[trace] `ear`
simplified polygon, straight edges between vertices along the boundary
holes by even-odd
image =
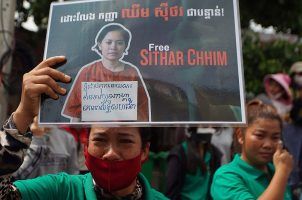
[[[148,158],[150,146],[150,142],[148,142],[144,148],[142,150],[141,161],[142,163],[146,161]]]
[[[235,133],[235,135],[239,144],[242,145],[243,145],[244,139],[244,134],[241,128],[236,128]]]

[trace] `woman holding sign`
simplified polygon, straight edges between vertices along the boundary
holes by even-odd
[[[151,121],[150,104],[150,98],[144,82],[138,69],[132,64],[122,60],[124,56],[128,54],[128,50],[130,46],[131,38],[132,37],[130,31],[120,24],[114,23],[110,23],[100,29],[95,39],[95,45],[91,48],[102,58],[85,66],[79,71],[66,100],[62,111],[62,115],[71,119],[72,122],[83,121]],[[96,104],[83,106],[83,100],[87,99],[97,99]],[[90,85],[91,87],[82,88],[83,82]],[[131,110],[138,111],[131,114]],[[116,85],[116,88],[110,87]],[[128,88],[127,90],[122,88]]]
[[[16,200],[21,199],[36,200],[47,199],[51,200],[56,199],[80,200],[115,199],[148,200],[163,200],[167,199],[164,195],[152,189],[145,177],[140,173],[141,165],[148,157],[150,143],[148,135],[149,128],[127,127],[108,128],[98,127],[92,127],[89,131],[89,138],[88,143],[85,148],[85,160],[89,173],[82,175],[71,175],[64,173],[43,176],[33,179],[18,181],[12,183],[11,174],[19,168],[23,161],[27,149],[28,149],[32,139],[32,135],[28,128],[33,119],[38,113],[39,101],[41,94],[45,94],[56,100],[62,95],[66,94],[66,89],[60,87],[56,81],[66,83],[70,82],[71,78],[59,71],[51,68],[57,64],[66,60],[63,56],[48,58],[31,71],[23,76],[23,82],[21,100],[17,109],[6,122],[0,132],[0,199],[11,199]]]

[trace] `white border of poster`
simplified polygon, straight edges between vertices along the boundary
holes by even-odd
[[[58,55],[66,55],[67,63],[57,68],[72,77],[72,84],[60,84],[68,90],[67,96],[60,96],[59,100],[54,100],[46,96],[42,96],[39,113],[39,123],[43,125],[63,124],[68,125],[81,125],[100,124],[106,126],[118,126],[122,125],[133,126],[168,126],[210,124],[218,126],[238,126],[246,124],[243,67],[238,1],[210,0],[197,2],[193,0],[155,0],[151,1],[128,0],[91,0],[87,1],[64,2],[51,4],[45,48],[44,59]],[[99,121],[97,115],[102,115]]]

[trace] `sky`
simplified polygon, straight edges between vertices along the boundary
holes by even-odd
[[[30,16],[26,22],[22,23],[22,27],[26,29],[31,31],[36,32],[38,31],[38,27],[37,26],[34,22],[34,17],[32,16]]]

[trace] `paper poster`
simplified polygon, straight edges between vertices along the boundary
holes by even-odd
[[[57,100],[42,96],[39,118],[41,124],[76,124],[145,125],[212,124],[221,125],[237,125],[246,124],[244,104],[244,87],[240,33],[237,1],[215,0],[198,1],[194,0],[176,0],[172,1],[154,0],[150,1],[134,0],[109,0],[105,1],[83,1],[56,3],[52,3],[50,13],[44,58],[60,55],[66,55],[67,63],[57,69],[72,77],[72,83],[60,85],[67,89],[68,93]],[[91,95],[102,92],[108,95],[126,94],[131,96],[131,101],[135,99],[135,108],[116,112],[103,112],[101,108],[103,97],[94,101],[85,99],[85,92]],[[114,87],[109,90],[93,89],[84,90],[86,83],[92,87],[103,86],[107,84],[132,84],[132,89]],[[118,105],[123,104],[121,99],[110,102]],[[98,111],[86,111],[98,106]]]
[[[137,120],[137,81],[127,82],[121,82],[82,82],[82,102],[81,117],[82,121],[110,121],[133,120]]]

